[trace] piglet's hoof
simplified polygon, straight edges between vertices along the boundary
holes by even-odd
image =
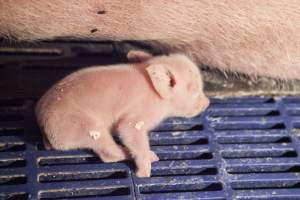
[[[103,157],[102,155],[101,160],[105,163],[118,162],[123,161],[127,159],[126,157],[119,156]]]
[[[141,178],[144,177],[150,177],[151,173],[151,169],[150,168],[148,169],[138,169],[136,172],[136,176]]]
[[[157,156],[155,152],[151,151],[150,152],[150,156],[151,162],[154,162],[159,161],[159,157]]]

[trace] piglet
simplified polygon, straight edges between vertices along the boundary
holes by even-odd
[[[139,61],[134,63],[100,67],[98,66],[83,69],[69,75],[57,83],[44,94],[37,104],[35,111],[38,123],[44,135],[45,147],[63,150],[86,148],[91,149],[105,162],[114,162],[129,159],[134,159],[137,169],[136,174],[140,177],[149,177],[151,172],[151,162],[159,160],[156,154],[150,150],[148,136],[148,132],[156,126],[165,118],[173,116],[192,117],[198,114],[208,106],[209,102],[208,98],[204,95],[202,79],[197,67],[188,57],[178,54],[154,57],[144,52],[136,51],[130,51],[127,56],[129,60]],[[113,138],[114,133],[119,137],[123,145],[117,144]]]

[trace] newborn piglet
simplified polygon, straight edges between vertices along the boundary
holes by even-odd
[[[137,63],[85,68],[69,75],[50,88],[39,101],[36,107],[36,115],[39,126],[44,134],[45,147],[61,150],[84,148],[92,149],[104,162],[114,162],[129,159],[134,159],[137,169],[136,174],[140,177],[149,177],[151,170],[151,162],[159,160],[155,153],[151,151],[149,145],[148,132],[160,123],[164,118],[173,116],[192,117],[205,109],[209,103],[208,98],[204,95],[201,75],[196,65],[184,55],[176,54],[154,57],[144,52],[136,51],[130,51],[127,56],[129,60],[139,61]],[[124,146],[117,144],[113,138],[113,134],[117,134]]]

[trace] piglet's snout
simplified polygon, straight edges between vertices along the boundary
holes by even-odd
[[[197,108],[198,112],[198,113],[203,111],[208,107],[210,103],[209,99],[205,96],[203,97],[201,97],[200,101],[198,103],[198,110]]]
[[[209,106],[210,102],[208,98],[206,97],[201,97],[200,101],[197,102],[197,106],[195,110],[193,111],[192,115],[189,116],[192,117],[196,116],[201,112],[203,111]]]
[[[210,102],[208,98],[206,97],[204,97],[201,103],[202,107],[202,111],[205,111],[203,110],[207,109],[208,105],[209,107]]]

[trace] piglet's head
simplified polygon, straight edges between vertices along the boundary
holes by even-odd
[[[150,58],[148,56],[146,71],[150,78],[151,82],[153,86],[160,98],[164,100],[170,109],[170,115],[175,116],[191,117],[195,116],[205,109],[206,109],[209,104],[209,100],[208,99],[203,92],[203,83],[201,75],[197,66],[187,57],[183,55],[177,54],[172,54],[168,56],[162,56]],[[143,58],[146,58],[145,54]]]

